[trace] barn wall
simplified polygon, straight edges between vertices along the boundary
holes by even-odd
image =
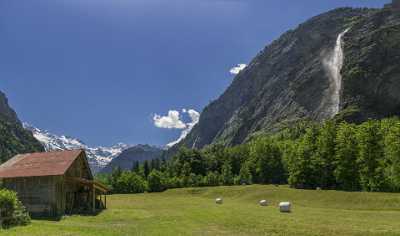
[[[87,179],[91,179],[91,172],[86,162],[85,155],[82,153],[73,163],[68,169],[65,175],[68,177],[75,177]]]
[[[16,191],[18,195],[18,197],[33,217],[38,216],[48,216],[50,217],[62,215],[64,211],[64,199],[63,195],[64,185],[63,176],[46,176],[44,177],[25,177],[8,179],[4,179],[3,182],[4,187]]]
[[[84,154],[80,154],[82,155],[76,159],[73,163],[68,169],[65,174],[65,183],[64,187],[66,203],[65,201],[65,208],[67,213],[71,212],[72,208],[77,208],[83,210],[89,210],[91,205],[90,191],[90,187],[86,186],[81,183],[77,181],[68,181],[68,178],[74,178],[90,180],[92,178],[90,170],[85,158],[86,158]]]

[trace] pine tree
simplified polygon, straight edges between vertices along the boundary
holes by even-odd
[[[150,172],[150,169],[149,164],[147,160],[145,160],[143,164],[143,173],[145,178],[147,178]]]
[[[137,173],[139,173],[140,165],[139,161],[134,161],[132,167],[131,171]]]

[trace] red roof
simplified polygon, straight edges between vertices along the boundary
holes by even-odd
[[[69,151],[60,151],[37,153],[33,153],[23,154],[17,155],[0,166],[0,178],[28,177],[39,176],[52,176],[63,175],[77,158],[79,157],[83,150],[71,150]]]

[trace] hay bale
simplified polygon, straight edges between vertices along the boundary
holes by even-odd
[[[215,200],[216,204],[223,204],[223,198],[218,198]]]
[[[291,211],[291,203],[289,202],[280,202],[279,207],[280,208],[280,212],[290,213]]]
[[[268,204],[267,200],[262,200],[259,202],[260,206],[268,206]]]

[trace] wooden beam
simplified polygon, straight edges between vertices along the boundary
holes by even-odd
[[[107,193],[109,191],[108,187],[101,183],[97,181],[85,179],[84,178],[72,177],[67,177],[65,178],[69,181],[75,181],[85,185],[92,186],[97,189],[105,193]]]
[[[92,193],[93,195],[92,200],[93,198],[92,207],[92,211],[95,212],[95,203],[96,197],[94,183],[92,187]]]
[[[95,188],[99,190],[104,193],[106,193],[110,190],[106,187],[104,187],[100,185],[96,182],[94,182],[94,184]]]

